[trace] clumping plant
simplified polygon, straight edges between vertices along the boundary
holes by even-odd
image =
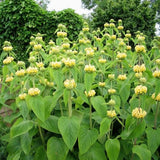
[[[8,160],[40,159],[47,160],[113,160],[149,160],[153,159],[156,160],[160,158],[159,152],[160,142],[160,113],[159,109],[160,95],[160,52],[154,40],[152,50],[147,50],[143,33],[138,32],[134,40],[129,31],[125,32],[122,24],[122,20],[118,20],[118,27],[112,19],[110,22],[104,24],[104,29],[95,31],[91,33],[87,23],[85,23],[77,41],[71,42],[67,37],[67,28],[60,23],[56,31],[57,37],[55,42],[51,40],[47,45],[43,40],[43,36],[39,33],[31,38],[29,58],[28,60],[29,66],[25,65],[23,61],[16,62],[14,50],[10,42],[4,42],[3,49],[5,56],[3,62],[1,78],[0,82],[2,86],[0,93],[1,104],[6,106],[13,110],[13,114],[3,120],[12,124],[9,133],[2,137],[7,143]],[[9,107],[4,103],[9,99],[16,100]],[[131,47],[130,43],[134,43],[134,47]]]

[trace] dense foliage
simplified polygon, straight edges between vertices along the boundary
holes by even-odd
[[[67,39],[66,26],[59,24],[56,32],[57,38],[55,42],[51,41],[45,46],[42,35],[38,34],[32,37],[30,45],[32,49],[28,62],[31,64],[26,68],[24,61],[15,62],[13,57],[14,53],[11,43],[6,41],[3,46],[3,54],[7,56],[3,61],[3,73],[1,77],[2,88],[0,93],[1,105],[5,105],[6,99],[16,99],[9,108],[13,110],[13,114],[2,120],[12,124],[9,133],[0,138],[8,143],[7,148],[8,156],[7,160],[23,160],[27,159],[32,160],[108,160],[155,160],[160,159],[159,151],[160,143],[159,135],[160,131],[160,52],[155,39],[152,50],[147,50],[145,40],[145,35],[137,31],[136,38],[132,38],[132,36],[129,32],[125,33],[121,20],[119,20],[117,28],[111,20],[111,23],[105,23],[103,30],[95,31],[91,34],[86,23],[80,33],[77,41],[73,43]],[[134,43],[134,48],[130,46],[131,42]]]
[[[45,34],[44,37],[45,42],[48,42],[51,38],[55,41],[55,37],[54,34],[59,23],[62,23],[69,27],[68,28],[69,39],[73,41],[74,39],[75,41],[82,27],[82,17],[77,14],[72,10],[71,9],[67,9],[57,13],[55,12],[48,12],[44,10],[33,0],[17,0],[19,1],[11,0],[4,0],[6,1],[0,3],[0,48],[6,39],[7,40],[11,42],[14,47],[14,50],[16,54],[16,59],[20,60],[24,60],[28,57],[28,53],[26,53],[26,49],[28,48],[31,36],[38,33]]]

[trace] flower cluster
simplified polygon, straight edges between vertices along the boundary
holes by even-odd
[[[36,65],[39,69],[40,68],[44,67],[44,63],[42,62],[37,62]]]
[[[76,84],[74,79],[68,80],[70,79],[68,79],[64,81],[64,84],[65,88],[70,89],[72,89],[76,87]]]
[[[38,70],[36,67],[28,67],[30,68],[26,68],[28,69],[26,70],[29,75],[33,75],[37,74]]]
[[[15,59],[12,57],[7,57],[7,58],[3,60],[3,64],[9,64]]]
[[[145,64],[141,64],[143,65],[136,65],[133,67],[133,71],[139,73],[139,72],[143,72],[147,70],[146,69]]]
[[[25,93],[23,93],[19,95],[19,97],[22,101],[23,100],[26,98],[27,94]]]
[[[144,45],[136,45],[135,50],[137,53],[146,53],[146,50]]]
[[[111,118],[116,117],[116,113],[115,110],[109,110],[111,111],[107,111],[107,116]]]
[[[56,62],[58,61],[54,62],[50,62],[50,66],[55,69],[57,69],[61,68],[61,62]]]
[[[85,65],[85,69],[84,67],[85,72],[87,72],[91,73],[96,71],[96,69],[94,65],[92,65],[88,64],[90,65]]]
[[[13,49],[13,47],[11,46],[5,46],[7,47],[3,47],[3,51],[8,52],[12,51]]]
[[[137,95],[142,94],[147,92],[147,87],[146,86],[138,85],[135,89],[135,94]]]
[[[115,94],[116,92],[116,90],[111,88],[112,89],[108,89],[108,93],[111,94]]]
[[[138,119],[143,118],[146,116],[147,112],[144,110],[141,109],[143,108],[135,108],[132,112],[132,116]]]
[[[63,61],[66,67],[74,67],[75,65],[75,59],[68,59],[70,58],[66,59]]]
[[[28,95],[33,96],[39,95],[40,94],[40,90],[37,88],[30,88],[28,91]]]
[[[115,79],[115,74],[110,74],[109,73],[108,78],[111,80]]]
[[[113,106],[116,104],[115,100],[111,99],[108,103],[108,105]]]
[[[124,75],[119,75],[118,78],[119,80],[123,80],[122,81],[127,79],[126,74],[122,74]]]
[[[64,43],[63,45],[62,43],[62,48],[65,49],[69,49],[70,48],[70,44],[68,43]]]
[[[100,82],[97,84],[101,87],[105,87],[105,82]]]
[[[18,70],[15,74],[17,75],[15,76],[21,77],[25,75],[26,71],[24,69],[20,69],[22,70]]]
[[[100,61],[98,62],[102,64],[106,63],[106,59],[101,58],[97,61]]]
[[[61,37],[62,38],[67,37],[67,33],[65,32],[57,32],[57,37]]]
[[[13,77],[12,76],[8,76],[5,81],[7,83],[12,81],[13,79]]]
[[[158,94],[155,98],[155,93],[152,94],[152,99],[157,100],[155,101],[160,101],[160,93],[158,93]]]
[[[160,70],[157,70],[153,72],[153,76],[156,78],[160,78]]]
[[[122,60],[126,58],[127,57],[126,53],[118,53],[117,56],[118,59]]]
[[[33,47],[35,51],[38,51],[42,49],[42,45],[40,44],[35,44],[37,45],[33,45],[35,46]]]
[[[86,55],[89,57],[92,57],[94,54],[94,50],[91,48],[86,48],[85,51],[86,51]]]
[[[26,65],[25,64],[23,61],[19,61],[18,60],[17,65],[21,67]]]
[[[92,97],[95,96],[96,93],[95,90],[89,90],[91,91],[86,92],[88,91],[85,91],[85,95],[88,97]]]

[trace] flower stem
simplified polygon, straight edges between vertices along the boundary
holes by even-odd
[[[156,110],[154,122],[154,127],[156,130],[157,126],[157,120],[159,109],[159,102],[157,102]]]
[[[90,113],[90,129],[92,129],[92,106],[90,101],[89,99],[89,103]]]
[[[38,127],[41,139],[42,143],[45,149],[45,142],[42,132],[41,128],[38,124]]]
[[[62,106],[61,99],[59,99],[59,103],[61,114],[62,117],[63,115],[63,110]]]
[[[69,117],[73,116],[72,115],[72,105],[71,94],[71,90],[69,90],[68,103],[68,105]]]

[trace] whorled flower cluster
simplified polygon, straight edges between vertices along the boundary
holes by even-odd
[[[107,111],[107,116],[111,118],[116,117],[116,113],[115,110],[109,110],[111,111]]]
[[[155,96],[155,93],[152,94],[152,99],[157,100],[155,101],[160,101],[160,94],[159,92],[157,96]]]
[[[92,65],[88,64],[90,65],[85,65],[85,69],[84,67],[85,72],[91,73],[96,71],[96,69],[94,65]]]
[[[136,45],[135,50],[137,53],[146,53],[146,50],[144,45]]]
[[[26,98],[27,94],[25,93],[23,93],[19,95],[19,97],[22,101],[23,100]]]
[[[157,70],[153,72],[153,76],[156,78],[160,78],[160,70]]]
[[[122,80],[123,81],[127,79],[126,74],[123,74],[118,76],[118,80]]]
[[[143,108],[137,108],[139,107],[135,108],[132,112],[132,117],[134,117],[138,119],[144,118],[146,116],[147,112],[144,110],[141,109]]]
[[[15,76],[22,77],[25,75],[26,71],[24,69],[20,69],[22,70],[18,70],[15,74],[17,75]]]
[[[26,72],[28,73],[26,74],[33,75],[34,75],[38,73],[38,69],[35,67],[30,67],[28,68],[27,68]]]
[[[74,79],[68,79],[64,81],[64,84],[65,88],[70,89],[76,88],[76,84]]]
[[[61,64],[63,63],[59,62],[55,61],[57,62],[50,62],[50,66],[54,69],[58,69],[61,68]]]
[[[3,60],[3,64],[5,64],[6,65],[11,63],[14,59],[13,57],[7,57],[7,58]]]
[[[88,91],[85,91],[85,95],[88,97],[92,97],[95,96],[96,93],[95,90],[89,90],[91,91],[86,92]]]
[[[145,86],[140,85],[136,86],[137,87],[133,90],[135,90],[135,94],[137,95],[144,94],[147,92],[147,87]]]
[[[40,94],[40,90],[37,88],[30,88],[28,91],[28,95],[33,96],[39,95]]]
[[[136,65],[133,67],[133,71],[137,73],[146,71],[146,69],[145,64],[141,64],[143,65]]]

